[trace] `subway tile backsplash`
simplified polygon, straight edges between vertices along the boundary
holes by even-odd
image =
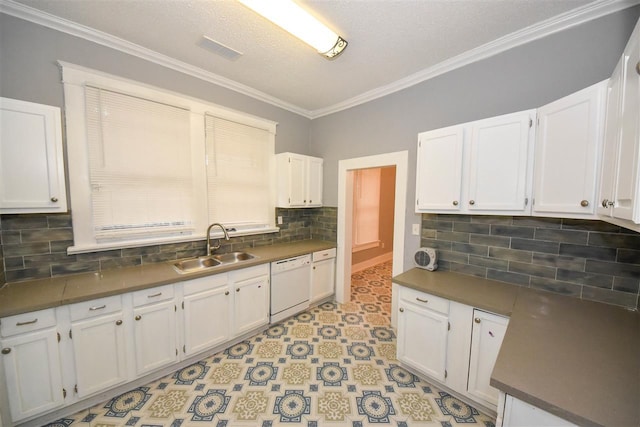
[[[31,279],[45,278],[74,273],[91,272],[114,268],[169,261],[177,259],[204,255],[206,251],[206,244],[204,240],[200,241],[140,247],[70,255],[66,255],[67,248],[73,244],[73,236],[71,214],[34,214],[30,215],[0,215],[0,284]],[[281,231],[275,233],[231,238],[229,242],[222,241],[220,252],[228,252],[266,245],[304,240],[313,238],[331,241],[336,241],[336,229],[337,209],[330,207],[305,209],[276,209],[276,215],[283,217],[283,224],[279,226]]]
[[[611,224],[599,221],[526,217],[422,214],[421,246],[438,248],[439,268],[475,276],[507,282],[513,284],[638,309],[640,286],[640,234]]]

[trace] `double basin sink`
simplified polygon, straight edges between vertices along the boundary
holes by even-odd
[[[206,256],[181,260],[173,263],[173,267],[178,273],[183,274],[207,270],[227,265],[235,264],[240,262],[247,261],[257,258],[256,256],[247,252],[232,252],[230,253]]]

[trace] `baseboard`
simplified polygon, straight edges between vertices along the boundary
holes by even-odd
[[[393,260],[393,252],[388,252],[378,256],[352,265],[351,270],[352,274],[381,263]]]

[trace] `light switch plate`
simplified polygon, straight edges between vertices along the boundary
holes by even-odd
[[[412,234],[415,235],[419,236],[420,234],[420,224],[413,224],[412,227]]]
[[[282,216],[278,216],[277,219],[277,223],[278,225],[282,225],[283,223],[283,218]]]

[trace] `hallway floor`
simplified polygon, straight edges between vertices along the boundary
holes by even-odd
[[[327,426],[361,427],[379,425],[399,427],[422,426],[448,427],[456,425],[494,427],[494,420],[403,369],[395,358],[396,336],[390,326],[391,286],[391,261],[352,275],[352,301],[345,304],[325,303],[269,328],[265,332],[152,383],[132,390],[106,402],[48,425],[52,427],[165,426],[169,427],[210,425],[218,427]]]

